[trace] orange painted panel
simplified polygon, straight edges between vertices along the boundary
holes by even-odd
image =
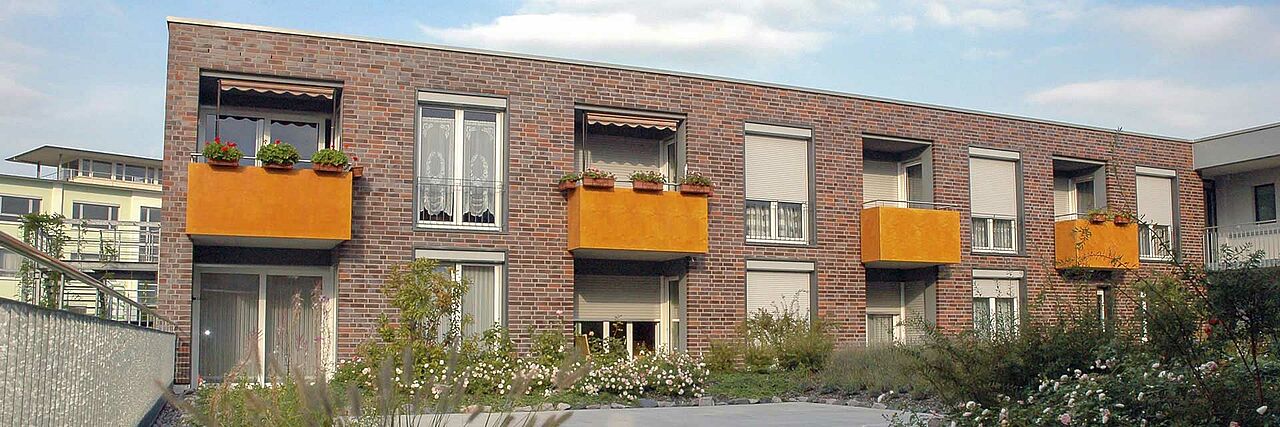
[[[215,168],[203,163],[189,163],[188,168],[188,184],[186,233],[195,236],[242,237],[297,239],[349,240],[351,236],[352,196],[352,178],[350,173],[338,174],[321,174],[308,169],[297,169],[285,172],[269,171],[259,167]]]
[[[861,217],[861,237],[862,259],[865,265],[876,268],[915,268],[935,265],[959,263],[961,254],[960,233],[960,213],[955,211],[891,207],[875,207],[863,209]]]
[[[1056,264],[1058,268],[1070,268],[1074,267],[1096,269],[1132,269],[1139,267],[1138,227],[1136,223],[1117,225],[1112,222],[1094,223],[1086,219],[1074,219],[1055,222]]]
[[[628,188],[597,189],[580,187],[569,192],[568,207],[568,250],[662,252],[684,254],[699,254],[708,252],[708,200],[707,196],[687,195],[672,191],[656,192],[638,192]]]

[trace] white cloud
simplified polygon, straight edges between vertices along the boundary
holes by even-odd
[[[1137,130],[1192,137],[1232,130],[1275,120],[1273,100],[1280,96],[1280,84],[1262,83],[1209,87],[1162,79],[1128,79],[1124,80],[1102,80],[1072,83],[1046,89],[1029,94],[1025,99],[1034,106],[1042,108],[1050,115],[1106,127],[1122,126],[1129,128],[1136,124],[1146,128]]]
[[[1103,21],[1115,26],[1119,29],[1137,36],[1154,46],[1178,53],[1196,54],[1223,50],[1280,55],[1280,8],[1238,6],[1227,6],[1184,8],[1165,6],[1145,6],[1127,9],[1104,9],[1099,12],[1108,17]]]
[[[513,14],[498,17],[487,23],[448,28],[421,26],[422,31],[429,37],[445,43],[579,57],[606,58],[626,58],[630,62],[646,57],[666,62],[700,62],[756,60],[798,56],[820,50],[842,21],[875,9],[875,3],[863,0],[812,0],[783,4],[761,0],[732,3],[708,0],[662,1],[651,3],[616,0],[593,1],[579,0],[531,0]]]
[[[945,27],[956,27],[968,30],[1001,29],[1013,29],[1026,27],[1029,21],[1027,7],[1020,2],[990,1],[932,1],[923,5],[923,15],[933,23]]]

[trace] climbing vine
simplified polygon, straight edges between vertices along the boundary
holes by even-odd
[[[21,217],[20,230],[24,241],[53,258],[62,259],[63,247],[67,240],[64,217],[60,214],[28,214]],[[63,279],[60,272],[42,270],[34,261],[24,258],[19,270],[21,295],[23,301],[57,309]]]

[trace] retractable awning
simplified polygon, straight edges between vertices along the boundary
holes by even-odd
[[[671,119],[664,119],[640,117],[603,113],[587,113],[587,120],[589,124],[596,124],[618,126],[624,126],[634,128],[645,128],[666,130],[677,131],[678,121]]]
[[[334,89],[328,87],[312,86],[295,84],[277,83],[244,80],[226,79],[219,79],[219,86],[221,91],[242,91],[316,97],[327,99],[332,99],[334,96]]]

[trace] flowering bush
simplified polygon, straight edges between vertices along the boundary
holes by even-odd
[[[264,164],[271,165],[292,165],[300,159],[300,155],[296,148],[290,144],[281,142],[279,139],[273,143],[264,145],[258,150],[256,158]]]
[[[202,156],[206,159],[233,162],[238,162],[244,155],[235,142],[222,142],[219,137],[215,137],[213,141],[206,143],[202,151]]]
[[[655,171],[635,171],[630,176],[631,181],[636,182],[647,182],[659,184],[665,183],[666,179],[664,175]]]

